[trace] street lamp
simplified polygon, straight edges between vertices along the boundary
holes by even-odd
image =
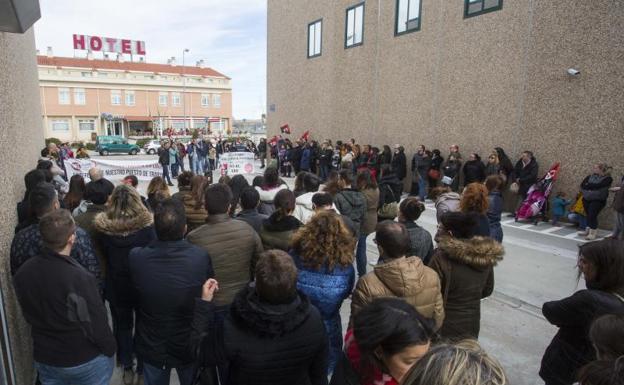
[[[189,52],[189,48],[184,48],[182,56],[183,60],[182,65],[183,65],[182,70],[183,92],[183,108],[184,134],[186,134],[187,127],[186,124],[186,95],[185,97],[186,91],[186,82],[184,74],[185,68],[185,54]]]

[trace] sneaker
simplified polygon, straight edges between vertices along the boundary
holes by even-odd
[[[168,186],[174,186],[174,184],[172,183],[168,183]]]
[[[132,368],[125,368],[123,372],[122,380],[124,385],[133,385],[134,383],[134,372]]]
[[[135,385],[144,385],[144,375],[142,373],[140,374],[137,373],[135,377]]]

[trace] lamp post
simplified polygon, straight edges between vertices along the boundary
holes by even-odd
[[[186,134],[187,127],[186,110],[186,82],[184,74],[185,68],[185,53],[186,53],[190,52],[188,48],[184,48],[182,56],[183,60],[182,65],[183,65],[182,70],[183,91],[182,95],[183,99],[183,108],[184,134]]]

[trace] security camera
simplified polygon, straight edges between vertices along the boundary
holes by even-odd
[[[568,74],[572,76],[577,76],[581,74],[582,73],[578,70],[573,68],[569,68],[567,71]]]

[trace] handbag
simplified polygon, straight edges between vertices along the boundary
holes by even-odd
[[[428,172],[429,179],[430,178],[434,180],[439,180],[441,175],[440,171],[432,168]]]
[[[398,215],[398,204],[395,199],[394,193],[388,184],[384,186],[389,190],[393,198],[393,202],[385,203],[378,209],[377,214],[379,218],[388,219],[395,219]]]
[[[510,190],[512,193],[517,194],[519,191],[520,187],[518,183],[517,182],[513,182],[510,186]]]

